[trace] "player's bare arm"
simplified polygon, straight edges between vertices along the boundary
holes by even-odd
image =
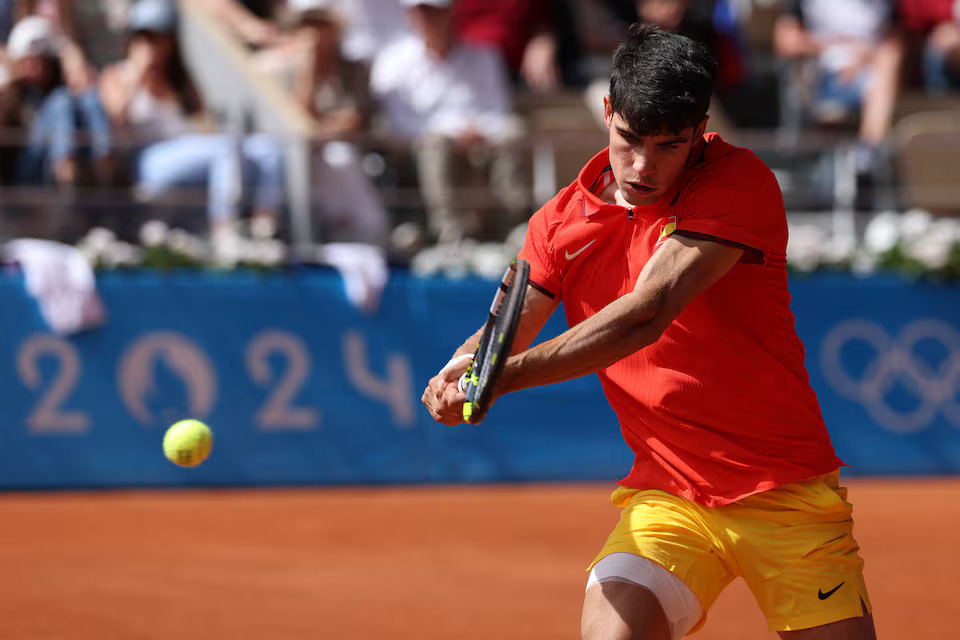
[[[716,282],[734,266],[743,254],[743,250],[714,240],[689,238],[674,234],[658,250],[643,269],[632,291],[611,303],[593,316],[560,335],[533,348],[513,356],[506,363],[498,389],[498,394],[564,381],[599,371],[655,342],[666,328],[695,297]]]
[[[466,370],[469,363],[468,358],[463,358],[457,362],[444,368],[430,380],[422,396],[422,401],[436,421],[452,427],[463,422],[462,410],[465,394],[457,388],[457,381]],[[511,353],[518,353],[528,348],[559,304],[557,300],[543,293],[532,286],[528,286]],[[461,356],[473,355],[484,331],[482,326],[454,352],[450,362]]]

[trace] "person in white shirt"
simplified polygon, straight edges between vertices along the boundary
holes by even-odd
[[[342,51],[345,58],[350,61],[369,64],[378,52],[393,42],[408,34],[410,30],[404,18],[404,11],[399,0],[337,0],[339,10],[345,17],[345,27],[343,35]]]
[[[371,87],[392,138],[413,145],[421,191],[426,203],[428,229],[439,243],[455,243],[468,239],[503,239],[510,228],[524,221],[530,204],[522,169],[522,126],[512,110],[508,80],[502,60],[496,50],[461,43],[455,39],[449,0],[403,0],[413,27],[412,33],[382,50],[375,58],[371,70]],[[484,189],[477,194],[492,192],[494,202],[465,191],[464,187],[482,184]]]
[[[843,119],[849,112],[859,115],[859,146],[856,158],[858,171],[866,172],[874,162],[879,148],[885,141],[892,125],[894,109],[899,92],[903,51],[902,39],[896,24],[892,0],[793,0],[792,8],[779,17],[774,27],[774,47],[778,56],[785,59],[810,59],[815,63],[813,116],[821,122]]]

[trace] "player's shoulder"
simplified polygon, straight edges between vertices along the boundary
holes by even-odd
[[[561,190],[539,210],[548,228],[556,228],[571,220],[582,217],[583,201],[583,195],[576,181]]]
[[[702,159],[691,176],[690,185],[698,191],[708,190],[713,188],[742,193],[758,192],[768,186],[768,180],[776,180],[771,169],[751,150],[728,143],[716,134],[707,134]]]
[[[750,149],[733,145],[716,134],[707,134],[705,138],[704,167],[708,172],[715,174],[723,174],[725,178],[737,175],[742,176],[737,182],[750,182],[759,177],[765,177],[773,174],[768,166]]]
[[[578,224],[589,215],[605,205],[591,190],[590,185],[602,184],[604,180],[612,180],[607,150],[606,148],[598,153],[585,164],[574,181],[560,191],[536,212],[535,216],[542,229],[553,232],[560,228]]]

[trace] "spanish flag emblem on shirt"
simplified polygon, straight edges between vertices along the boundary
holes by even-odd
[[[655,246],[658,246],[664,242],[676,229],[676,216],[672,216],[667,219],[666,224],[661,225],[658,239]]]

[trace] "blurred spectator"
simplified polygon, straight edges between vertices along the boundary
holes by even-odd
[[[956,0],[898,0],[898,16],[909,37],[912,48],[919,51],[921,58],[921,68],[923,85],[928,94],[935,95],[960,91],[960,3]]]
[[[774,48],[777,54],[786,60],[809,61],[812,65],[812,112],[815,119],[825,123],[841,120],[851,114],[859,114],[859,133],[860,145],[856,158],[858,172],[865,173],[871,170],[876,161],[878,148],[885,142],[891,126],[894,106],[899,92],[903,44],[893,22],[893,6],[886,0],[796,0],[791,10],[778,18],[774,31]]]
[[[111,155],[110,128],[95,90],[91,88],[71,90],[67,87],[60,49],[65,45],[52,22],[42,16],[28,16],[15,24],[7,41],[6,107],[13,111],[5,120],[19,125],[28,131],[26,143],[19,155],[16,172],[16,181],[21,184],[35,184],[54,183],[63,187],[75,187],[80,177],[82,158],[92,157],[97,170],[106,171]],[[89,138],[91,153],[86,153],[87,147],[83,138]]]
[[[345,20],[342,47],[345,58],[352,61],[370,64],[377,53],[393,42],[409,34],[409,27],[400,0],[338,0],[336,7]]]
[[[7,40],[14,21],[14,0],[0,0],[0,50],[4,49]]]
[[[139,0],[131,11],[129,44],[126,58],[102,71],[100,86],[103,103],[113,123],[134,145],[131,160],[132,177],[138,194],[147,201],[187,187],[207,187],[209,213],[214,249],[229,254],[235,250],[238,242],[237,222],[245,185],[252,185],[252,213],[251,230],[254,236],[271,236],[276,231],[283,198],[283,163],[281,149],[272,139],[259,135],[241,136],[209,132],[199,94],[184,63],[176,38],[176,11],[174,2],[163,0]]]
[[[440,243],[454,243],[466,239],[504,238],[508,229],[524,220],[529,202],[521,162],[522,129],[511,109],[509,83],[499,55],[495,50],[458,42],[454,30],[449,0],[403,0],[415,31],[381,51],[374,60],[371,75],[371,87],[380,104],[390,134],[402,142],[413,144],[421,190],[426,203],[428,228]],[[503,212],[472,195],[463,196],[464,187],[482,184],[483,193],[492,192]]]
[[[602,98],[609,90],[609,61],[615,48],[624,37],[632,23],[638,21],[652,23],[665,30],[682,34],[707,46],[715,55],[718,67],[715,89],[721,105],[735,112],[738,120],[750,127],[753,114],[743,112],[742,103],[748,103],[747,111],[756,110],[755,87],[750,86],[749,56],[735,11],[734,0],[605,0],[597,7],[602,18],[592,18],[602,28],[592,27],[596,32],[589,39],[593,52],[593,79],[586,91],[588,105],[599,123],[603,121]],[[718,115],[715,104],[711,110],[713,118]]]
[[[130,10],[136,0],[90,0],[73,3],[73,31],[77,42],[92,66],[98,70],[119,60],[124,56],[127,42],[127,28]]]
[[[252,49],[262,49],[282,44],[283,34],[275,19],[278,11],[284,4],[283,0],[193,0],[217,18],[218,22],[233,33]]]
[[[714,53],[718,63],[717,88],[720,93],[735,88],[744,80],[746,63],[734,3],[730,0],[635,0],[638,20],[655,24],[663,29],[684,35],[705,45]]]
[[[75,7],[75,3],[68,0],[13,0],[13,18],[18,21],[30,16],[38,16],[47,19],[52,27],[54,36],[57,41],[57,54],[60,59],[65,83],[75,94],[94,87],[96,74],[79,42]]]
[[[382,245],[386,243],[389,225],[386,211],[373,184],[363,170],[360,153],[355,145],[346,139],[366,135],[373,106],[370,95],[367,68],[364,64],[346,60],[341,49],[342,17],[334,9],[334,0],[291,0],[289,7],[293,12],[293,38],[305,43],[305,53],[296,58],[299,63],[290,80],[295,98],[313,119],[318,134],[323,142],[315,168],[314,187],[321,195],[320,204],[323,213],[324,239],[338,241],[356,241]]]
[[[575,45],[572,32],[561,32],[560,25],[569,24],[570,8],[565,0],[457,0],[453,5],[453,14],[459,37],[467,43],[495,48],[500,52],[512,76],[521,81],[535,93],[544,94],[554,91],[562,84],[572,83],[575,71],[569,64],[561,68],[561,49],[566,50]]]

